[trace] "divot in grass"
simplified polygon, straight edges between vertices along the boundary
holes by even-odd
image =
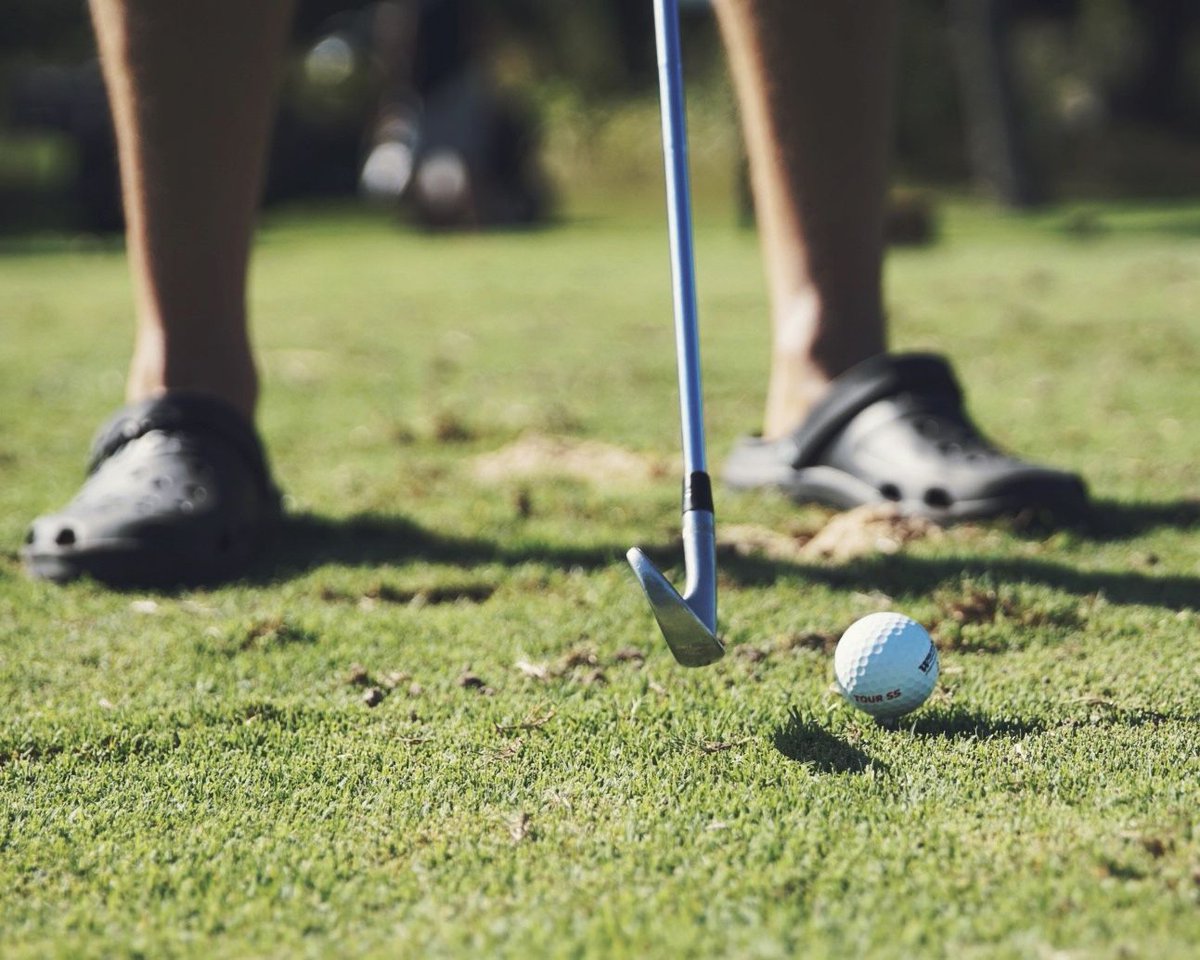
[[[771,560],[796,563],[842,563],[872,555],[897,553],[907,545],[919,541],[940,541],[945,535],[943,528],[924,518],[902,516],[895,504],[865,505],[834,516],[820,529],[812,533],[787,534],[755,525],[732,525],[718,528],[718,547],[730,551],[737,556],[761,556]]]

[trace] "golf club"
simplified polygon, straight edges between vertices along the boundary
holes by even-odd
[[[678,0],[654,0],[672,272],[684,468],[682,523],[686,581],[682,597],[638,547],[629,550],[627,556],[672,653],[681,665],[695,667],[711,664],[723,656],[725,648],[716,635],[717,617],[715,527],[711,482],[707,470],[704,433],[687,141]]]

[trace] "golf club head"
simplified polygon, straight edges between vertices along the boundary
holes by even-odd
[[[627,558],[639,581],[670,649],[678,662],[685,667],[705,666],[721,659],[724,654],[724,646],[708,626],[704,624],[682,597],[638,547],[628,550]]]
[[[716,569],[712,514],[705,511],[690,511],[684,515],[684,540],[687,575],[686,598],[679,593],[639,548],[630,548],[627,558],[645,594],[666,641],[677,661],[687,667],[705,666],[722,658],[726,649],[716,635]]]

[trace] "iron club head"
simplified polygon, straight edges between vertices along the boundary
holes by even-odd
[[[715,543],[712,514],[705,511],[690,511],[684,514],[684,539],[687,583],[683,597],[639,548],[628,550],[627,558],[645,594],[666,641],[677,661],[685,667],[705,666],[722,658],[726,649],[716,635],[716,594]]]

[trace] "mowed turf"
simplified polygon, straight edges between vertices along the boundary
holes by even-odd
[[[270,219],[255,261],[254,322],[266,377],[261,420],[292,515],[275,553],[242,586],[175,593],[114,594],[85,583],[60,589],[23,580],[15,554],[27,521],[73,493],[91,432],[120,399],[132,307],[120,251],[61,243],[4,248],[0,276],[0,956],[532,956],[1194,957],[1200,947],[1200,616],[1200,206],[1097,208],[1018,220],[950,204],[941,243],[891,259],[888,292],[896,347],[950,351],[968,387],[973,412],[1006,446],[1086,473],[1100,507],[1092,524],[1058,533],[1019,523],[964,527],[839,562],[756,553],[750,526],[800,544],[832,517],[770,496],[718,495],[718,523],[743,539],[722,551],[721,616],[731,656],[704,671],[673,664],[622,555],[641,543],[678,579],[677,424],[665,237],[656,196],[644,206],[524,234],[428,238],[343,214]],[[755,238],[707,214],[698,241],[712,459],[758,420],[769,336]],[[887,607],[931,624],[942,650],[943,680],[931,703],[891,732],[848,710],[830,690],[832,641],[854,618]],[[477,459],[524,439],[526,456],[498,480]]]

